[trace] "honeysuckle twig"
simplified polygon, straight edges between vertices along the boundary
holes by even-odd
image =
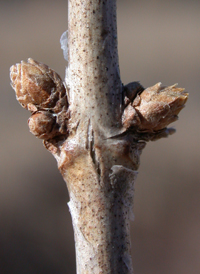
[[[180,111],[184,106],[188,96],[183,89],[176,86],[163,87],[160,83],[146,89],[137,81],[124,86],[120,79],[117,48],[116,7],[116,0],[103,1],[95,0],[69,0],[69,37],[67,42],[66,33],[62,37],[62,47],[66,51],[68,47],[68,67],[64,84],[59,75],[47,66],[32,59],[12,66],[10,74],[12,86],[15,90],[17,99],[22,106],[32,112],[28,122],[30,130],[37,137],[43,139],[45,147],[53,154],[57,161],[59,170],[67,184],[70,198],[69,205],[72,218],[75,236],[77,269],[77,274],[96,273],[133,273],[130,244],[130,230],[129,225],[133,202],[134,183],[136,178],[140,155],[147,141],[161,138],[173,133],[174,129],[167,129],[168,125],[176,120]]]

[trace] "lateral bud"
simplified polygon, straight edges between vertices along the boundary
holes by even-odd
[[[157,83],[157,84],[144,90],[140,93],[138,93],[134,100],[127,105],[125,109],[122,117],[122,121],[123,125],[126,129],[130,129],[134,130],[138,132],[145,132],[150,133],[157,132],[164,129],[171,123],[178,119],[178,115],[181,110],[184,106],[188,98],[188,93],[184,92],[184,88],[178,88],[177,84],[167,87],[161,85],[161,83]]]
[[[59,135],[65,135],[67,132],[67,120],[69,119],[68,106],[69,106],[65,87],[60,76],[53,70],[46,65],[33,60],[30,57],[27,62],[21,61],[21,63],[14,65],[10,68],[10,72],[11,84],[16,93],[17,99],[22,106],[30,111],[32,114],[28,122],[30,130],[36,137],[46,140],[51,139]]]
[[[50,113],[43,111],[44,112],[39,111],[41,112],[37,112],[31,116],[28,120],[28,123],[30,131],[33,134],[37,137],[44,140],[49,139],[55,136],[56,131],[55,130],[55,126],[56,122],[52,115]]]
[[[65,105],[66,109],[68,106],[68,102],[66,96],[66,92],[65,87],[59,75],[53,70],[46,65],[33,60],[34,59],[29,58],[27,62],[21,61],[22,62],[15,65],[10,68],[10,72],[11,84],[16,93],[17,99],[22,106],[23,107],[31,111],[43,109],[54,109],[54,112],[59,112]]]

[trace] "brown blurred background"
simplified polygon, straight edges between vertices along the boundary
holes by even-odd
[[[136,184],[134,211],[136,220],[132,223],[132,251],[135,274],[195,274],[200,273],[200,173],[199,159],[200,149],[199,105],[200,97],[200,2],[188,0],[160,1],[146,1],[120,0],[118,4],[118,31],[120,67],[122,80],[125,84],[134,80],[140,80],[145,87],[150,86],[160,81],[165,85],[177,83],[191,93],[186,107],[180,115],[180,120],[173,125],[177,130],[176,134],[166,139],[148,144],[142,155],[138,178]],[[9,66],[30,57],[47,64],[63,77],[66,64],[59,43],[60,36],[67,28],[67,0],[50,1],[30,1],[26,0],[10,1],[0,0],[0,81],[1,85],[0,116],[1,131],[0,170],[1,174],[0,193],[0,273],[5,274],[67,274],[75,273],[75,257],[72,224],[67,205],[68,195],[65,184],[57,169],[56,162],[40,141],[30,134],[27,125],[28,113],[17,102],[9,81]]]

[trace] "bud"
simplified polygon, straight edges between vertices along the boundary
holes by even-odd
[[[32,112],[37,110],[46,109],[51,109],[55,108],[53,112],[59,112],[62,108],[64,106],[68,107],[68,104],[66,96],[66,91],[62,80],[58,74],[54,70],[50,69],[47,65],[37,62],[30,58],[29,57],[28,62],[20,61],[22,62],[12,66],[10,69],[11,84],[16,93],[16,97],[19,102],[24,108],[28,109]]]
[[[37,137],[44,140],[51,139],[56,136],[56,122],[52,115],[52,114],[42,111],[44,112],[38,112],[34,114],[29,118],[28,123],[30,131],[33,134]]]
[[[69,118],[67,96],[65,87],[59,75],[53,70],[46,65],[35,61],[33,59],[29,58],[27,62],[22,62],[12,66],[10,69],[11,84],[16,93],[17,99],[22,106],[32,112],[32,115],[28,121],[30,132],[34,134],[37,137],[46,140],[64,136],[67,134],[67,122]]]
[[[177,84],[167,87],[161,86],[161,83],[157,83],[157,84],[144,90],[141,94],[138,94],[134,101],[129,103],[125,109],[123,114],[122,119],[123,124],[126,129],[131,128],[141,132],[155,132],[163,129],[167,127],[171,123],[178,119],[178,114],[184,106],[188,98],[188,93],[184,92],[184,88],[177,88]]]

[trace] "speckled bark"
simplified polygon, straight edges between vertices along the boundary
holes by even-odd
[[[131,144],[130,138],[112,139],[108,137],[120,134],[122,130],[121,116],[122,112],[122,85],[119,73],[117,46],[116,11],[116,4],[114,0],[102,1],[73,1],[69,2],[69,62],[66,80],[69,91],[69,98],[71,114],[71,125],[75,131],[74,136],[69,140],[61,168],[65,173],[64,177],[68,185],[70,196],[69,206],[72,216],[75,234],[77,265],[77,273],[133,273],[130,253],[129,217],[132,205],[134,182],[138,161],[133,163],[128,154]],[[71,148],[72,160],[68,162],[69,147]],[[141,150],[141,144],[137,149]]]
[[[44,145],[54,156],[68,188],[70,197],[69,206],[72,217],[76,246],[77,274],[115,274],[129,274],[133,273],[131,257],[129,221],[132,214],[134,183],[139,165],[140,155],[147,141],[154,140],[165,137],[174,132],[174,130],[165,128],[172,122],[176,120],[189,95],[175,85],[164,87],[159,83],[146,89],[138,82],[133,82],[125,86],[121,83],[119,71],[117,47],[116,12],[116,0],[69,0],[69,29],[68,54],[69,61],[64,85],[58,74],[47,66],[29,58],[27,62],[22,62],[11,67],[10,71],[11,83],[20,104],[31,112],[31,116],[28,122],[30,131],[39,138],[44,139]],[[67,44],[62,46],[67,49]]]
[[[85,122],[84,118],[90,118],[93,127],[98,125],[107,137],[111,132],[119,130],[115,128],[121,125],[120,120],[122,97],[122,86],[119,73],[117,46],[116,11],[116,4],[115,0],[99,1],[94,0],[76,1],[69,1],[69,33],[68,37],[69,41],[69,51],[68,53],[69,63],[66,81],[70,89],[69,98],[73,116],[72,120],[76,125],[80,120]]]

